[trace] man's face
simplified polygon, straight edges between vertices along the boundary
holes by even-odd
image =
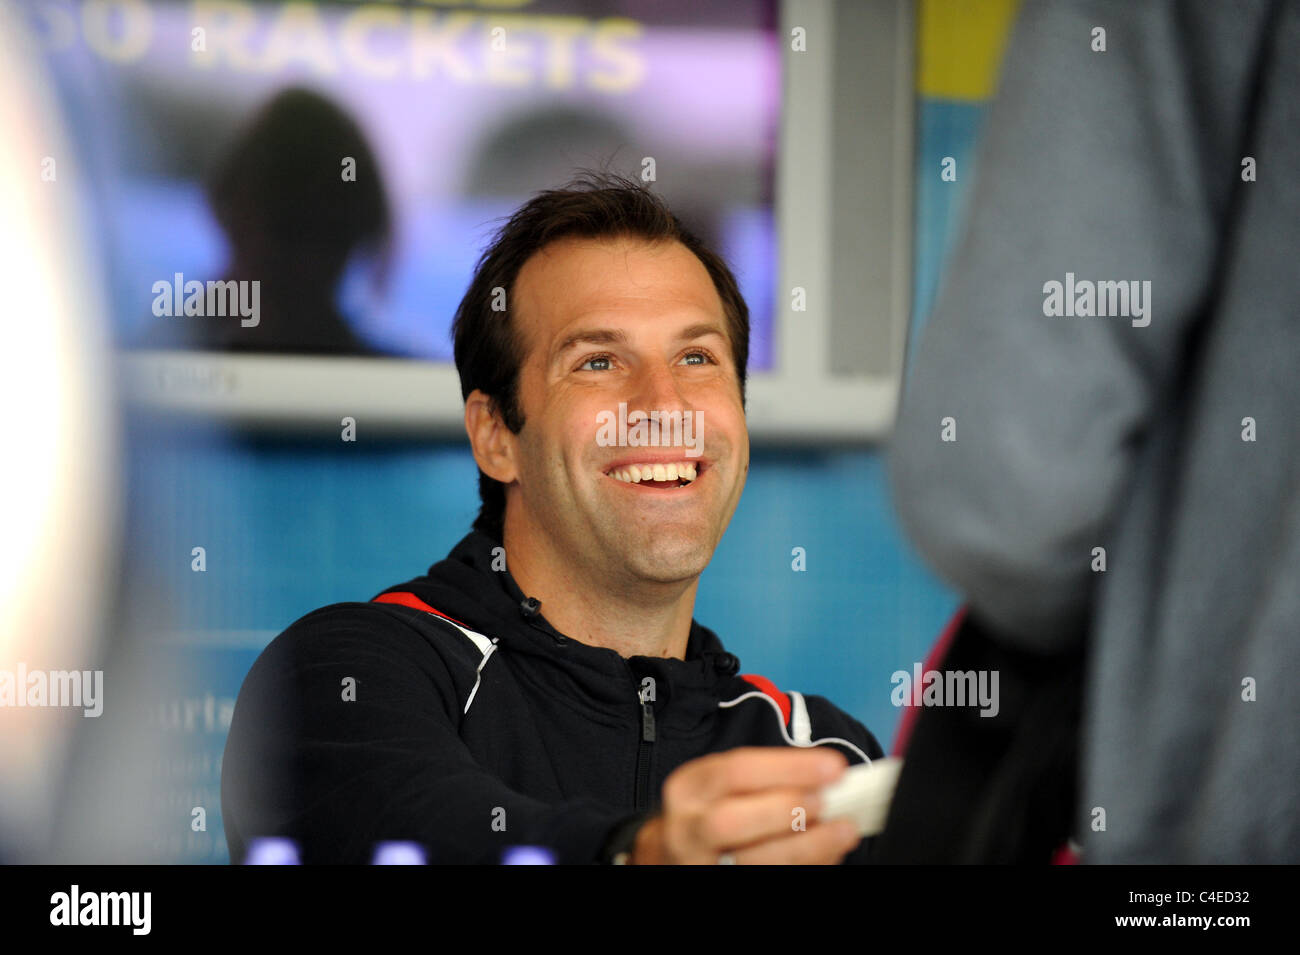
[[[748,436],[722,303],[704,265],[679,242],[653,244],[633,239],[562,239],[544,248],[525,263],[515,282],[512,313],[527,352],[519,378],[519,400],[525,423],[516,440],[517,484],[508,489],[508,508],[518,508],[525,519],[507,524],[545,535],[551,551],[575,570],[635,581],[675,582],[698,577],[711,558],[741,496],[749,462]],[[635,412],[660,413],[658,444],[644,445],[651,434],[648,421],[637,428]],[[669,480],[670,464],[679,465],[677,481]],[[671,413],[681,414],[679,429]]]

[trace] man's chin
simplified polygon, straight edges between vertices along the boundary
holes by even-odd
[[[694,539],[675,542],[662,540],[649,542],[643,547],[623,548],[624,565],[630,577],[657,583],[672,583],[692,580],[701,574],[712,558],[713,548],[703,541]]]

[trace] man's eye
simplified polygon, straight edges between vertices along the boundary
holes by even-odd
[[[585,370],[600,371],[609,370],[611,360],[610,356],[604,355],[593,356],[585,360],[579,367],[580,370]],[[604,363],[603,366],[592,368],[587,368],[594,363]]]
[[[694,351],[696,352],[691,352],[684,356],[685,359],[696,357],[703,359],[698,362],[687,362],[694,364],[705,364],[713,361],[712,357],[709,353],[701,351]]]

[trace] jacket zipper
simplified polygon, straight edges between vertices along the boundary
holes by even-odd
[[[655,718],[652,704],[641,699],[638,692],[641,709],[641,729],[638,747],[635,803],[634,808],[639,811],[649,807],[651,778],[652,748],[656,738]]]

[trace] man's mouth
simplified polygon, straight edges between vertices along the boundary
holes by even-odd
[[[640,487],[670,490],[686,487],[695,482],[707,469],[708,465],[702,460],[679,459],[667,461],[641,461],[619,462],[606,469],[604,473],[615,480]]]

